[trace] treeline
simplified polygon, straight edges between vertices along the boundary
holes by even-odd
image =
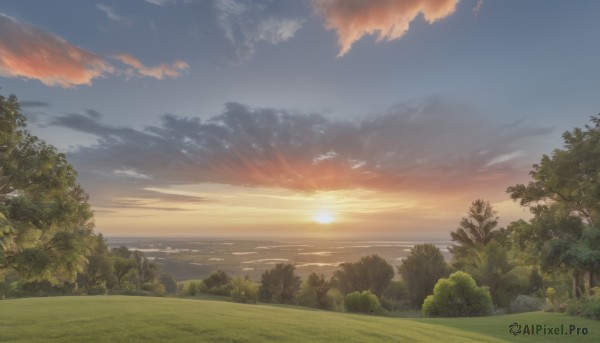
[[[347,311],[370,313],[378,311],[382,305],[391,310],[394,306],[390,301],[401,301],[402,293],[402,285],[398,291],[398,282],[391,282],[394,275],[393,267],[380,257],[376,255],[362,257],[358,262],[341,264],[341,270],[335,271],[333,277],[328,279],[322,274],[311,273],[304,282],[295,273],[295,265],[280,263],[265,271],[261,276],[261,280],[257,283],[246,277],[231,277],[222,271],[216,271],[200,282],[191,281],[182,286],[180,290],[183,295],[193,296],[202,293],[226,296],[230,296],[232,301],[243,303],[276,303],[305,306],[334,311],[349,310]]]
[[[141,251],[131,250],[124,246],[109,250],[103,237],[100,233],[94,240],[91,254],[87,257],[88,262],[83,270],[78,272],[74,281],[55,284],[45,280],[28,281],[21,278],[16,271],[9,271],[4,275],[4,279],[0,284],[0,297],[8,297],[12,298],[32,296],[81,295],[143,295],[156,296],[175,295],[177,291],[177,283],[171,275],[162,273],[159,266],[147,258]]]

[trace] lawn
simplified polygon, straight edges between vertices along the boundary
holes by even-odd
[[[32,298],[0,301],[0,342],[237,342],[452,342],[540,342],[600,342],[600,322],[558,314],[541,312],[481,318],[443,319],[417,318],[394,318],[319,311],[294,307],[238,304],[228,302],[187,299],[115,296]],[[508,331],[508,326],[514,322],[525,324],[568,325],[572,324],[589,329],[587,336],[513,336]]]

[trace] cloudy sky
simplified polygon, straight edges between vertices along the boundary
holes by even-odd
[[[506,187],[528,180],[528,170],[543,154],[561,146],[561,132],[587,123],[589,116],[600,112],[600,26],[598,1],[384,0],[204,0],[58,1],[3,0],[0,4],[0,94],[17,94],[32,131],[67,154],[90,198],[96,214],[97,231],[110,235],[309,235],[423,237],[447,238],[474,199],[483,198],[494,204],[503,225],[528,214],[507,198]]]

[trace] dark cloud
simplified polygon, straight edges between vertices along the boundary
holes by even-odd
[[[101,118],[102,116],[103,115],[99,112],[95,110],[91,109],[86,109],[85,112],[90,118],[97,120]]]
[[[20,101],[20,104],[21,108],[26,109],[34,109],[51,107],[52,106],[49,102],[30,100],[32,101]]]
[[[68,156],[82,175],[82,182],[94,197],[98,194],[126,197],[153,198],[164,194],[148,194],[148,188],[187,184],[214,183],[253,187],[270,187],[309,191],[361,188],[393,192],[406,191],[431,192],[463,192],[507,183],[531,163],[522,147],[530,139],[549,133],[553,129],[516,123],[503,126],[477,114],[467,107],[450,103],[438,96],[393,107],[386,112],[360,121],[331,120],[319,114],[305,114],[267,108],[252,108],[236,103],[227,103],[222,113],[208,120],[170,115],[162,116],[160,125],[147,127],[143,130],[111,126],[89,116],[68,114],[52,119],[53,124],[92,134],[98,138],[98,145],[80,148]]]

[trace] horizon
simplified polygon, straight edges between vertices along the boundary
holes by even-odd
[[[600,1],[581,1],[577,3],[467,0],[361,1],[350,7],[340,0],[271,1],[215,0],[208,1],[150,0],[126,3],[114,0],[86,3],[69,0],[38,2],[7,0],[0,3],[0,95],[16,94],[29,124],[26,129],[66,154],[87,194],[95,216],[95,231],[109,237],[332,237],[424,237],[448,238],[475,199],[489,200],[500,219],[500,227],[532,215],[507,195],[506,187],[529,182],[532,165],[562,145],[561,132],[586,125],[590,116],[598,112],[597,80],[600,45],[594,43],[600,34],[596,13],[600,13]]]

